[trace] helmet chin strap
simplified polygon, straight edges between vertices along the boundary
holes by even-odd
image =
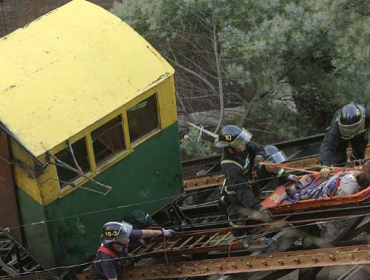
[[[235,150],[235,148],[231,146],[228,147],[229,151],[231,151],[231,153],[236,154],[241,153],[245,150],[242,151],[239,151]]]
[[[113,242],[115,243],[112,243],[113,248],[118,251],[122,251],[124,249],[125,245],[118,242]]]

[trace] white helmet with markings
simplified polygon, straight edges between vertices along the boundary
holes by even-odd
[[[103,226],[102,243],[105,244],[111,243],[118,242],[127,238],[130,236],[133,227],[131,224],[124,222],[108,222]]]

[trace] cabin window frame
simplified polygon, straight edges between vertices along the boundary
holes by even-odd
[[[123,124],[122,114],[120,114],[115,117],[114,117],[95,129],[96,130],[92,130],[89,134],[92,146],[92,151],[94,155],[94,159],[95,167],[99,169],[102,165],[103,166],[113,158],[118,156],[123,153],[126,149],[127,151],[126,144],[124,134],[125,134]],[[113,151],[109,154],[100,159],[97,159],[97,153],[99,153],[95,150],[94,143],[96,139],[97,141],[99,137],[112,131],[113,128],[114,130],[116,125],[117,126],[119,131],[117,132],[120,133],[112,136],[117,137],[121,138],[119,139],[115,138],[111,138],[109,139],[114,139],[114,141],[118,140],[118,141],[122,140],[123,141],[118,144],[119,145],[118,149]],[[98,130],[103,128],[110,123],[116,119],[120,119],[118,120],[120,121],[113,125],[115,126],[110,126],[108,130],[103,131],[95,140],[93,134],[98,131]],[[119,142],[107,144],[102,143],[105,140],[101,140],[102,145],[105,145],[108,150],[115,147],[107,147],[110,145],[112,146],[117,144]]]
[[[159,102],[159,95],[157,91],[152,94],[151,94],[147,97],[137,102],[132,106],[126,109],[127,123],[128,132],[130,140],[131,145],[136,146],[136,145],[145,141],[154,134],[162,129],[161,124],[161,118]],[[156,127],[149,131],[147,131],[134,139],[134,140],[131,139],[130,128],[130,123],[128,113],[133,107],[137,106],[153,97],[155,98],[155,103],[154,101],[156,112],[155,111],[156,123]]]
[[[148,140],[148,139],[162,130],[162,126],[160,100],[160,91],[157,89],[149,94],[144,94],[121,107],[115,114],[111,114],[109,117],[101,119],[98,126],[95,124],[87,128],[73,136],[69,139],[72,145],[84,138],[86,149],[87,159],[90,167],[89,171],[84,173],[85,175],[92,178],[103,172],[114,164],[130,154],[134,152],[133,147],[134,147]],[[96,161],[96,157],[93,145],[93,138],[92,133],[117,117],[121,118],[121,130],[123,134],[123,149],[99,163]],[[156,127],[132,141],[131,140],[129,128],[129,120],[128,113],[129,109],[153,97],[155,98],[156,119]],[[82,176],[78,176],[78,177],[61,188],[61,182],[58,182],[60,193],[59,197],[62,198],[86,183],[88,180]],[[55,155],[65,149],[69,149],[68,143],[64,143],[57,146],[53,151],[55,150]],[[59,175],[56,167],[55,169],[56,175],[59,181]]]
[[[88,143],[86,142],[86,138],[82,138],[78,139],[71,144],[73,151],[74,156],[79,166],[84,172],[85,175],[91,173],[91,166],[89,160]],[[77,182],[83,177],[74,171],[70,171],[65,167],[60,166],[56,159],[53,158],[53,162],[54,162],[60,190],[61,191],[69,187],[74,187],[76,182]],[[65,147],[54,154],[55,157],[68,165],[78,170],[79,168],[75,165],[74,160],[72,156],[72,152],[70,150],[69,143]],[[59,155],[64,152],[68,154],[69,162],[65,162],[67,160]],[[80,143],[84,146],[80,147],[85,150],[79,149],[75,149],[77,144],[81,144]],[[75,176],[71,176],[68,174],[75,174]],[[81,160],[84,156],[86,160]],[[82,150],[83,154],[81,156],[80,154]],[[69,176],[66,179],[65,176]],[[66,174],[68,175],[61,175]]]

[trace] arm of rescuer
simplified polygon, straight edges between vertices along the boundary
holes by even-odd
[[[162,228],[160,229],[142,229],[142,238],[148,238],[158,236],[168,237],[172,236],[175,232],[175,231],[171,229],[166,229]]]
[[[322,167],[320,171],[320,177],[325,178],[329,176],[330,172],[330,168],[333,164],[333,163],[332,159],[335,158],[335,152],[341,141],[341,135],[339,129],[338,121],[336,119],[337,114],[336,113],[329,128],[325,135],[325,136],[322,143],[320,147],[319,156],[320,163]]]
[[[253,142],[249,142],[246,144],[246,148],[245,150],[251,157],[251,166],[255,166],[259,164],[258,163],[265,160],[266,156],[265,150],[263,146],[257,143]]]

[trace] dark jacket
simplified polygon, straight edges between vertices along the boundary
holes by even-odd
[[[351,159],[354,160],[364,159],[365,157],[366,146],[368,143],[368,138],[367,131],[354,137],[350,139],[343,139],[341,136],[337,117],[338,111],[332,119],[331,124],[327,132],[321,145],[319,153],[320,163],[322,166],[341,165],[345,165],[347,161],[346,151],[350,142],[352,149],[352,154]],[[370,109],[365,107],[365,128],[369,130],[370,122]]]
[[[290,174],[288,174],[283,170],[282,169],[281,174],[272,174],[267,171],[265,166],[261,165],[258,165],[256,171],[256,180],[261,190],[267,187],[269,188],[267,189],[274,189],[278,186],[282,185],[288,182],[290,178],[288,178]]]
[[[222,191],[223,195],[227,196],[234,206],[239,205],[252,209],[259,210],[261,207],[259,200],[254,195],[250,182],[252,175],[252,170],[254,163],[254,158],[256,155],[260,155],[265,159],[265,151],[262,145],[252,142],[248,142],[245,149],[242,153],[230,153],[228,148],[224,148],[224,150],[221,161],[221,167],[226,177],[226,181]]]

